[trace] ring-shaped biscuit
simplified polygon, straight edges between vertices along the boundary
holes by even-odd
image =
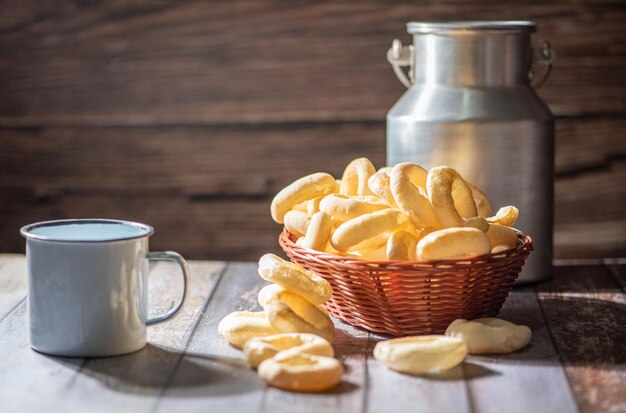
[[[307,333],[316,334],[332,342],[334,337],[334,325],[327,312],[322,308],[311,303],[300,295],[290,292],[275,284],[271,284],[263,288],[259,293],[259,302],[264,309],[267,318],[272,326],[280,332],[289,333]]]
[[[373,195],[368,186],[368,180],[376,171],[370,160],[366,158],[357,158],[350,162],[345,169],[342,176],[339,191],[340,194],[348,196],[361,195]]]
[[[485,218],[477,216],[477,210],[471,188],[456,170],[445,166],[439,166],[431,169],[428,173],[426,186],[429,199],[438,220],[444,228],[457,227],[473,227],[486,231],[487,227]]]
[[[332,346],[328,341],[317,335],[306,333],[283,333],[265,337],[254,338],[247,341],[243,348],[244,353],[248,362],[253,368],[257,368],[260,363],[269,358],[273,357],[280,352],[291,349],[294,353],[302,353],[330,357],[334,357],[334,351]]]
[[[339,194],[330,194],[323,198],[319,205],[319,210],[331,215],[336,221],[347,221],[361,215],[389,208],[385,202],[373,196],[358,196],[350,197]]]
[[[394,198],[391,190],[390,177],[391,168],[387,167],[387,169],[382,169],[378,171],[368,179],[368,185],[371,191],[378,197],[386,202],[390,207],[395,208],[399,208]]]
[[[300,178],[281,190],[272,200],[270,208],[271,215],[274,221],[278,223],[283,223],[285,214],[296,205],[308,200],[321,196],[327,195],[338,191],[338,186],[334,178],[330,174],[319,172]]]
[[[425,188],[428,173],[426,170],[415,164],[405,162],[394,166],[390,175],[390,186],[394,199],[402,213],[407,216],[416,228],[440,228],[441,226],[430,202],[427,198],[419,192]]]
[[[489,228],[486,234],[489,239],[492,249],[496,247],[496,246],[505,245],[511,248],[515,247],[518,242],[518,236],[516,231],[509,227],[503,225],[495,224],[489,224]]]
[[[397,229],[404,228],[408,223],[407,219],[398,209],[387,209],[363,215],[352,219],[341,224],[334,232],[331,237],[331,245],[337,250],[341,252],[348,252],[350,248],[378,235],[391,232]]]
[[[258,366],[258,374],[262,378],[270,385],[281,389],[298,392],[319,392],[335,387],[341,383],[342,377],[344,370],[342,365],[336,358],[299,353],[290,350],[286,350],[279,353],[275,356],[264,361]]]
[[[393,261],[413,261],[415,258],[415,254],[417,242],[416,237],[407,231],[399,230],[392,233],[389,238],[386,245],[386,259]]]
[[[236,311],[225,316],[220,322],[218,326],[218,332],[233,346],[237,348],[242,348],[249,339],[256,337],[260,337],[273,335],[280,332],[271,325],[264,312]]]
[[[493,212],[491,204],[486,194],[481,190],[477,187],[471,183],[466,181],[470,187],[472,192],[473,198],[475,202],[476,207],[478,216],[486,218],[491,217]]]
[[[532,332],[529,327],[522,325],[517,325],[508,321],[496,318],[483,318],[469,321],[464,319],[458,319],[452,322],[447,328],[445,334],[447,336],[461,338],[466,344],[470,354],[505,354],[514,352],[523,348],[528,344],[532,336]]]
[[[301,246],[319,251],[323,251],[327,243],[328,243],[333,226],[333,217],[322,211],[319,211],[312,216],[302,243]]]
[[[507,206],[500,208],[494,216],[487,218],[487,222],[492,223],[503,225],[509,227],[515,224],[519,214],[519,210],[514,206]]]
[[[436,372],[452,368],[463,362],[468,352],[468,348],[462,339],[440,335],[422,336],[407,337],[382,341],[376,344],[373,354],[375,359],[386,364],[388,368],[404,373],[416,375]]]
[[[467,228],[455,227],[438,230],[428,234],[417,243],[416,254],[418,260],[432,260],[455,259],[467,258],[491,253],[491,244],[487,235],[483,232],[475,228]]]
[[[327,302],[332,297],[332,287],[325,279],[291,262],[285,260],[273,254],[265,254],[260,259],[258,265],[258,275],[265,280],[278,285],[289,291],[300,295],[305,298],[310,302],[317,305]]]
[[[297,210],[291,210],[285,214],[284,219],[284,225],[287,230],[298,237],[301,237],[305,235],[311,219],[311,215],[306,212],[301,211]]]

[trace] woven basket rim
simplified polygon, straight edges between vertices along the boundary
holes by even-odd
[[[443,266],[447,267],[452,266],[466,267],[478,264],[482,264],[510,259],[511,257],[534,249],[532,238],[528,235],[519,230],[513,228],[518,235],[518,246],[493,254],[494,253],[460,259],[433,260],[413,261],[391,261],[387,260],[377,261],[367,260],[356,257],[348,257],[298,246],[294,241],[297,237],[291,233],[284,227],[279,237],[279,243],[283,249],[299,249],[305,251],[309,258],[323,264],[331,261],[336,264],[342,264],[348,266],[361,266],[382,269],[387,267],[411,269],[412,268],[419,269]]]
[[[284,228],[279,237],[279,244],[291,261],[327,280],[333,288],[333,296],[324,306],[334,316],[350,324],[371,331],[399,336],[443,333],[450,322],[458,318],[476,318],[496,316],[513,284],[532,249],[532,238],[518,230],[518,246],[502,252],[457,260],[417,261],[371,261],[308,249],[295,244],[296,237]]]

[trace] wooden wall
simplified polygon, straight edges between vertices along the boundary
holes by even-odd
[[[192,258],[253,259],[265,251],[276,250],[279,227],[268,217],[270,196],[296,177],[322,169],[338,175],[349,159],[365,155],[380,166],[384,163],[385,113],[403,92],[384,56],[393,38],[409,41],[403,25],[410,20],[495,19],[534,19],[540,26],[534,40],[549,39],[559,55],[550,80],[539,92],[557,116],[556,191],[556,257],[618,256],[626,254],[626,137],[626,7],[623,1],[406,1],[283,2],[240,0],[222,1],[126,1],[0,0],[0,251],[22,251],[19,227],[34,220],[99,216],[145,221],[157,227],[152,249],[175,249]]]

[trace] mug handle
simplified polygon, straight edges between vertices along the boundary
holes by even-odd
[[[183,289],[182,296],[178,304],[164,314],[151,318],[146,321],[146,325],[153,325],[166,320],[174,315],[182,306],[186,298],[189,276],[189,269],[186,260],[178,253],[170,251],[165,251],[163,252],[149,252],[145,257],[150,261],[172,261],[178,263],[182,271],[183,279]]]

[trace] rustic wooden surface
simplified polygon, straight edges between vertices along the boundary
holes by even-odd
[[[300,412],[378,412],[382,411],[407,412],[621,412],[626,411],[626,378],[624,345],[626,338],[626,260],[598,260],[594,262],[558,262],[553,280],[547,283],[513,290],[499,316],[503,318],[530,326],[534,333],[530,345],[520,352],[503,356],[471,356],[459,367],[440,375],[414,377],[390,371],[372,358],[371,352],[376,342],[384,337],[351,327],[338,320],[335,347],[338,357],[346,366],[343,384],[329,393],[308,395],[285,392],[267,387],[245,363],[239,351],[229,346],[217,333],[218,321],[231,311],[258,309],[256,295],[264,283],[256,274],[255,263],[191,261],[191,296],[180,314],[171,321],[150,328],[147,348],[126,356],[90,359],[55,358],[31,351],[27,337],[25,261],[23,255],[0,255],[0,397],[3,412],[72,411],[160,412],[165,411]],[[151,276],[151,311],[161,311],[173,303],[177,294],[174,278],[167,276],[175,267],[162,263],[156,265]]]
[[[404,91],[384,57],[393,37],[409,41],[403,25],[409,20],[482,19],[533,19],[540,25],[534,40],[549,39],[559,55],[551,78],[538,92],[557,116],[555,255],[560,258],[622,256],[626,255],[626,143],[622,132],[626,126],[626,34],[624,2],[595,0],[539,2],[447,0],[441,2],[371,1],[280,2],[242,0],[218,2],[122,1],[99,2],[0,0],[0,217],[0,251],[22,252],[24,245],[17,232],[21,225],[44,219],[97,216],[140,220],[158,228],[152,244],[161,250],[174,244],[189,258],[253,259],[275,247],[278,230],[266,213],[272,193],[299,176],[322,169],[338,174],[347,161],[358,156],[370,156],[378,166],[384,162],[385,113]]]

